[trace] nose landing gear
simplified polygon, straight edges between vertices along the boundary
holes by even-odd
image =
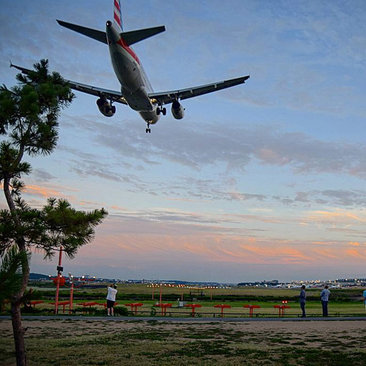
[[[150,124],[151,123],[147,123],[146,133],[151,133]]]

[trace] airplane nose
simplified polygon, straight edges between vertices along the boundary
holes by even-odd
[[[108,20],[106,23],[107,28],[108,27],[111,27],[112,23],[112,22]]]

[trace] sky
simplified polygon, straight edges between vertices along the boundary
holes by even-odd
[[[365,277],[366,245],[366,103],[366,3],[362,0],[255,1],[251,0],[203,1],[121,0],[124,30],[166,25],[166,32],[132,46],[141,61],[155,91],[178,89],[246,75],[251,77],[245,84],[214,93],[183,101],[185,119],[175,121],[170,112],[151,128],[152,134],[145,134],[146,125],[139,115],[124,105],[116,105],[117,113],[109,119],[98,112],[95,97],[76,92],[72,105],[61,112],[58,146],[49,157],[25,158],[33,167],[32,173],[24,179],[26,186],[24,197],[33,207],[42,207],[48,197],[67,198],[77,209],[90,210],[104,207],[110,214],[97,229],[94,241],[80,249],[74,260],[63,259],[64,273],[123,279],[177,279],[191,281],[239,282],[277,279],[281,281]],[[107,46],[59,26],[58,19],[102,30],[113,14],[113,0],[13,1],[0,0],[0,82],[10,87],[15,85],[16,70],[9,68],[9,62],[29,68],[43,58],[48,58],[51,71],[58,71],[64,78],[119,91],[120,86],[113,72]],[[32,254],[31,272],[56,274],[57,260],[47,261],[39,251]],[[5,198],[0,196],[0,207],[5,208]]]

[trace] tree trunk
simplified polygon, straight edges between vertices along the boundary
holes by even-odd
[[[26,354],[24,338],[24,334],[25,332],[21,322],[21,301],[18,300],[11,303],[12,324],[13,330],[14,339],[16,355],[16,362],[17,366],[27,366],[26,358]]]
[[[17,366],[27,366],[26,355],[26,351],[24,337],[25,331],[22,325],[21,313],[21,309],[22,301],[26,288],[29,278],[30,270],[28,260],[22,266],[22,273],[23,275],[21,288],[18,293],[13,296],[11,300],[11,306],[12,324],[16,355],[16,362]]]
[[[15,346],[17,366],[27,366],[26,357],[26,353],[24,337],[25,330],[22,326],[21,315],[21,309],[22,299],[26,290],[29,278],[30,270],[28,260],[22,264],[22,285],[19,291],[12,297],[11,302],[11,309],[13,333]],[[9,185],[10,185],[10,180],[6,178],[4,180],[3,188],[7,201],[10,210],[16,223],[19,225],[19,221],[18,217],[16,213],[16,209],[13,198],[12,198]],[[25,242],[23,237],[19,237],[17,240],[17,244],[20,251],[26,251],[26,247]]]
[[[9,210],[10,208],[11,213],[15,215],[15,218],[18,225],[18,220],[16,216],[16,209],[14,201],[11,195],[10,186],[10,178],[6,178],[4,179],[3,188],[4,194],[6,198],[8,204]]]

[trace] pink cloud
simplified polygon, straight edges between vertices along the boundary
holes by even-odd
[[[348,242],[349,245],[359,247],[360,245],[360,243],[358,242]]]
[[[366,222],[366,218],[361,217],[355,213],[344,210],[340,210],[336,211],[315,211],[310,214],[309,219],[310,221],[327,222],[347,223],[356,222],[364,223]]]
[[[28,185],[24,188],[24,192],[29,195],[44,197],[48,198],[49,197],[63,197],[62,193],[58,191],[53,189],[35,185]]]
[[[215,233],[208,231],[197,231],[193,225],[152,222],[148,220],[126,219],[126,217],[110,216],[97,228],[95,240],[91,244],[81,248],[77,256],[77,260],[80,265],[94,267],[104,265],[108,268],[127,268],[134,271],[143,272],[148,269],[153,273],[165,268],[187,268],[188,274],[194,269],[198,271],[206,266],[214,267],[231,266],[235,268],[244,268],[255,265],[276,266],[281,265],[285,271],[286,267],[294,265],[303,270],[315,266],[352,266],[356,262],[366,260],[366,251],[358,242],[340,241],[309,241],[283,240],[267,237],[258,237]]]

